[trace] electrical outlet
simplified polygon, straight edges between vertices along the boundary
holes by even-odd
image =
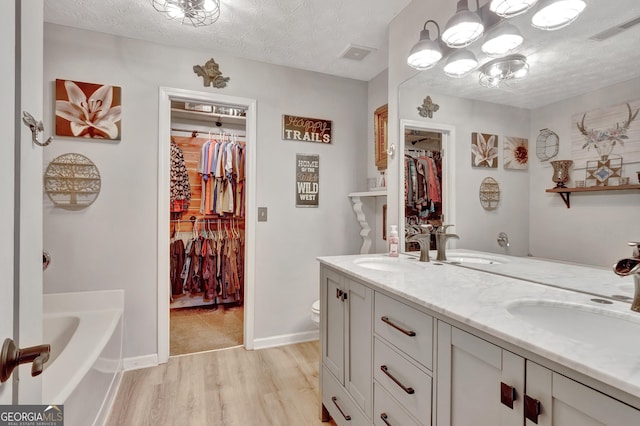
[[[258,207],[258,222],[266,222],[267,220],[267,207]]]

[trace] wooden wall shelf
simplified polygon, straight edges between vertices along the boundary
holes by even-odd
[[[631,184],[629,185],[607,186],[579,187],[556,188],[546,189],[546,192],[551,193],[559,193],[568,208],[570,208],[570,194],[573,192],[590,192],[609,191],[632,190],[640,190],[640,184]]]

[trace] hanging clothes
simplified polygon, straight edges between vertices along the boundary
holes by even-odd
[[[170,273],[173,299],[180,297],[201,297],[203,301],[216,304],[223,303],[243,303],[244,283],[243,277],[244,265],[244,232],[227,223],[222,228],[213,232],[205,230],[210,226],[201,224],[196,224],[191,236],[186,244],[179,244],[183,241],[177,238],[171,247],[171,269]],[[184,247],[183,257],[178,252],[180,246]],[[198,225],[201,232],[198,232]]]
[[[170,159],[171,163],[170,172],[170,197],[171,207],[170,211],[173,213],[187,211],[191,197],[191,193],[188,172],[185,163],[184,156],[182,151],[173,138],[171,140]]]
[[[200,213],[206,215],[216,214],[220,216],[232,215],[240,217],[244,216],[244,181],[245,171],[244,148],[241,144],[227,140],[209,140],[203,145],[197,170],[202,180],[202,195],[200,209]]]

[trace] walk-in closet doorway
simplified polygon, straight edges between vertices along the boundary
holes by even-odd
[[[158,209],[158,357],[158,363],[167,363],[170,353],[170,302],[172,297],[169,247],[171,243],[171,230],[169,225],[171,220],[169,187],[171,182],[170,169],[172,126],[172,102],[221,105],[246,111],[246,122],[244,144],[246,151],[245,163],[244,230],[244,269],[243,273],[244,289],[242,300],[244,315],[243,325],[244,347],[253,350],[254,313],[255,257],[254,242],[255,238],[256,162],[256,100],[250,99],[179,89],[160,87],[159,92],[159,104]],[[207,224],[201,221],[200,226],[207,230]],[[229,227],[234,226],[229,221]]]

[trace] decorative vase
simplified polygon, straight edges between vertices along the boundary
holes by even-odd
[[[574,162],[571,160],[558,160],[550,162],[553,168],[554,173],[553,174],[552,179],[556,184],[556,188],[564,188],[566,187],[565,183],[569,181],[569,169]]]

